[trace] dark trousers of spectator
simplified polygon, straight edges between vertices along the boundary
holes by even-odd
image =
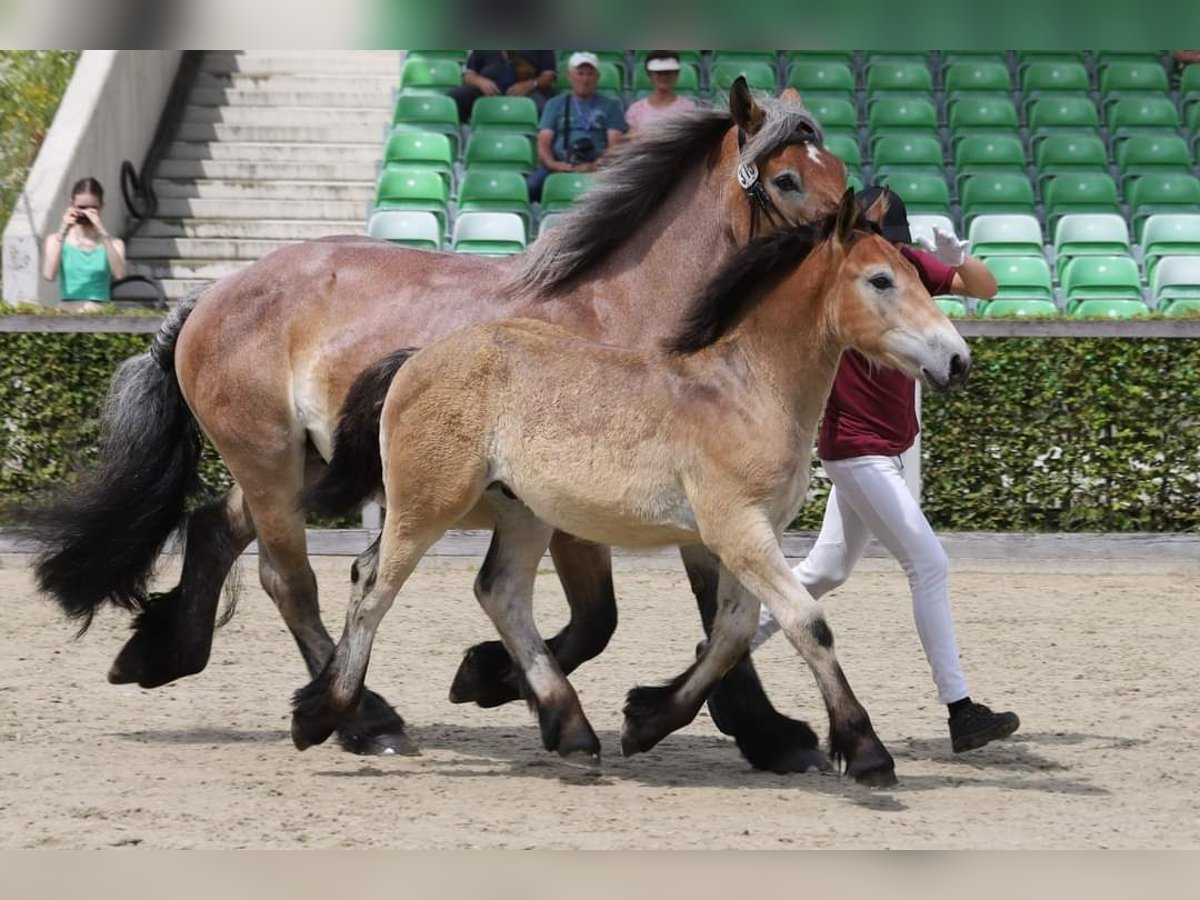
[[[460,122],[465,124],[469,122],[472,108],[476,100],[484,95],[479,89],[468,85],[463,85],[449,91],[448,95],[454,99],[457,104]],[[548,99],[554,92],[547,92],[537,89],[526,95],[534,101],[540,115]]]
[[[541,165],[527,176],[527,184],[530,198],[530,202],[540,202],[543,186],[546,179],[551,171]]]

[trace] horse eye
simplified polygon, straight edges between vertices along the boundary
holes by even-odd
[[[790,175],[782,175],[773,180],[776,187],[784,191],[799,191],[799,186],[795,179]]]
[[[887,290],[893,286],[892,280],[886,275],[878,275],[869,279],[869,283],[875,288],[880,291],[884,291]]]

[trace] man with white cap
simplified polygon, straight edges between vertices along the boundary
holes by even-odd
[[[589,172],[595,168],[598,160],[620,141],[627,128],[621,101],[596,93],[599,76],[599,60],[595,53],[579,50],[571,55],[568,62],[571,91],[557,95],[548,101],[541,117],[537,141],[539,167],[528,177],[530,200],[539,200],[544,179],[552,172]]]
[[[695,108],[695,104],[692,100],[679,96],[675,90],[681,68],[679,56],[675,51],[657,50],[648,53],[644,64],[654,89],[649,96],[635,102],[624,112],[631,134],[649,126],[662,119],[683,110]]]

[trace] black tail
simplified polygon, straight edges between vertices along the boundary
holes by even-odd
[[[300,502],[304,511],[323,516],[341,515],[364,503],[382,484],[379,431],[382,407],[391,383],[401,366],[417,351],[411,347],[388,355],[364,370],[354,381],[341,408],[333,442],[333,457],[319,479],[302,493]]]
[[[99,467],[82,474],[77,484],[54,495],[44,507],[22,511],[28,533],[42,546],[34,563],[38,586],[61,606],[68,616],[82,621],[81,633],[88,628],[97,609],[107,602],[131,611],[142,610],[147,600],[146,585],[164,543],[185,518],[185,501],[198,485],[197,471],[203,441],[179,389],[174,370],[174,348],[181,328],[199,296],[197,292],[183,299],[168,317],[149,351],[124,361],[113,380],[101,416]]]

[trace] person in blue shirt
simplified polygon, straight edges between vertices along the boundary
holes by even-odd
[[[582,51],[572,54],[568,62],[571,91],[555,96],[548,101],[541,117],[537,140],[538,168],[527,177],[531,202],[540,200],[542,184],[551,172],[589,172],[595,169],[598,161],[619,143],[628,128],[620,100],[596,93],[600,63],[594,53]]]
[[[463,74],[463,85],[448,92],[457,104],[461,122],[468,123],[475,100],[482,96],[526,96],[534,101],[540,114],[548,99],[555,93],[556,79],[556,53],[551,50],[472,50],[467,60]]]

